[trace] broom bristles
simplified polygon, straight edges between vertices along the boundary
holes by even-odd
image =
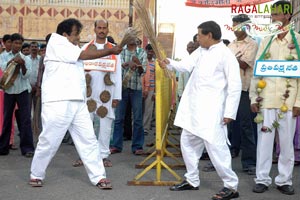
[[[123,47],[129,42],[137,39],[139,34],[141,34],[141,30],[140,32],[137,28],[131,27],[129,28],[128,28],[125,32],[121,42],[120,41],[120,46]]]
[[[158,41],[157,40],[152,24],[150,19],[150,15],[149,11],[145,8],[145,1],[143,0],[136,0],[133,2],[133,6],[135,7],[136,12],[140,19],[139,21],[141,26],[143,29],[145,34],[148,38],[150,43],[157,58],[157,59],[162,60],[166,57],[164,55],[162,49],[162,48]],[[165,76],[166,76],[170,78],[173,75],[171,75],[169,70],[165,69],[164,68]]]

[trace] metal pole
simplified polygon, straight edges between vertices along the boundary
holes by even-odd
[[[132,27],[133,25],[133,0],[130,0],[129,5],[129,27]]]

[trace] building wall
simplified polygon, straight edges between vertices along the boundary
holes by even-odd
[[[78,0],[70,1],[59,1],[64,3],[58,3],[58,1],[52,0],[44,1],[46,0],[1,0],[0,9],[0,38],[5,34],[20,33],[28,40],[44,40],[45,36],[49,33],[55,32],[58,23],[67,18],[76,18],[80,20],[84,27],[81,36],[81,41],[88,41],[94,37],[93,27],[95,19],[105,19],[109,21],[110,33],[117,42],[121,41],[124,30],[128,27],[129,17],[129,0],[109,0],[89,1],[91,0],[83,1]],[[91,4],[100,2],[102,5],[95,6]]]

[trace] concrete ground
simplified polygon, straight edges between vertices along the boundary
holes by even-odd
[[[175,192],[169,190],[169,186],[130,186],[126,183],[133,180],[143,169],[136,169],[135,165],[143,161],[146,157],[136,156],[130,152],[131,141],[124,141],[124,149],[122,153],[111,155],[110,158],[113,163],[113,167],[106,169],[108,178],[112,181],[113,186],[113,190],[107,191],[100,190],[90,183],[86,173],[84,167],[72,168],[72,162],[78,157],[74,146],[66,144],[62,144],[59,150],[47,169],[47,175],[42,188],[33,188],[28,185],[31,158],[26,158],[20,155],[20,150],[13,151],[7,156],[0,156],[0,200],[103,200],[194,200],[209,200],[211,196],[222,188],[222,183],[216,172],[200,172],[201,183],[199,191],[183,191]],[[240,185],[239,183],[240,200],[296,200],[300,199],[300,167],[295,167],[293,175],[294,187],[297,194],[290,196],[282,194],[272,185],[267,192],[260,194],[253,193],[252,190],[255,176],[250,176],[241,171],[240,161],[240,157],[233,159],[233,167],[239,177]],[[140,180],[147,181],[156,180],[156,169],[152,169],[143,176]],[[163,170],[161,178],[162,181],[177,181],[167,170]],[[145,144],[154,141],[154,133],[145,136]],[[275,177],[277,173],[277,164],[272,166],[271,176]],[[185,169],[173,169],[179,176],[183,177]],[[200,168],[204,166],[208,161],[200,160]],[[167,164],[172,162],[169,158],[163,159]],[[16,144],[18,144],[17,135],[16,137]],[[154,161],[150,159],[149,164]],[[183,160],[179,156],[178,160]],[[179,138],[179,135],[174,136]]]

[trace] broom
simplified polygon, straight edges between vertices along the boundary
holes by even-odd
[[[149,11],[145,8],[145,0],[135,0],[133,3],[134,8],[135,6],[135,10],[140,19],[139,21],[141,26],[143,29],[145,34],[148,38],[150,42],[154,52],[156,56],[159,60],[163,60],[165,57],[160,44],[157,40],[152,24],[150,19],[150,15]],[[172,73],[167,69],[164,69],[165,76],[169,78],[173,77],[172,76]]]

